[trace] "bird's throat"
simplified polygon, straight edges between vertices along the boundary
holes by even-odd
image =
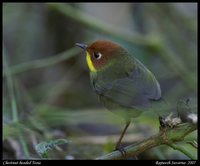
[[[96,70],[93,64],[89,53],[86,51],[86,60],[89,68],[91,72],[96,72]]]

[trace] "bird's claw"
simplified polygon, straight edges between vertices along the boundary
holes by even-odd
[[[118,145],[117,145],[115,149],[115,151],[119,151],[123,157],[124,158],[126,158],[127,155],[125,149],[124,150],[123,146],[120,145],[122,144]]]

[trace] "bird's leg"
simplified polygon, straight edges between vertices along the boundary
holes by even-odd
[[[128,121],[127,120],[126,125],[122,133],[121,134],[119,139],[116,145],[116,146],[115,150],[119,150],[121,152],[123,156],[126,156],[126,154],[123,148],[122,146],[121,148],[121,142],[123,138],[125,133],[126,133],[126,131],[129,126],[131,122],[132,121]]]

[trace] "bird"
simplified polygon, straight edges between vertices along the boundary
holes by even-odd
[[[99,97],[100,102],[110,111],[124,117],[126,124],[116,144],[115,150],[121,150],[121,143],[126,131],[130,124],[132,119],[141,115],[141,113],[147,111],[150,106],[151,108],[151,103],[161,100],[161,90],[160,85],[153,73],[141,62],[126,49],[119,44],[112,41],[106,40],[98,40],[88,45],[81,43],[76,43],[76,45],[85,51],[86,55],[86,60],[90,73],[90,79],[91,85],[93,89]]]

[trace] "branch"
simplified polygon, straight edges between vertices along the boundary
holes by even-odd
[[[135,156],[136,156],[145,151],[154,147],[156,147],[162,145],[167,145],[177,150],[181,149],[174,145],[175,142],[178,142],[183,140],[185,136],[189,134],[197,129],[197,125],[192,124],[188,123],[184,123],[172,128],[168,128],[170,127],[164,128],[160,128],[160,129],[159,133],[139,143],[130,145],[124,148],[125,154],[126,152],[126,157]],[[119,151],[115,151],[113,152],[97,158],[95,159],[99,160],[107,160],[124,159],[124,157]],[[181,151],[189,157],[193,159],[194,159],[194,157],[183,149],[182,147],[181,150]]]

